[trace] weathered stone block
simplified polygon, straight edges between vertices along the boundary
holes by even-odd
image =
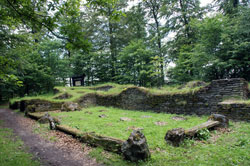
[[[62,104],[61,109],[61,111],[69,112],[74,111],[79,111],[81,109],[79,105],[77,104],[79,103],[69,102],[64,102],[66,103]]]
[[[145,136],[138,130],[134,130],[129,137],[127,141],[124,142],[121,149],[123,154],[125,158],[125,159],[129,160],[133,162],[136,162],[141,160],[145,160],[149,158],[150,158],[151,155],[149,150]]]

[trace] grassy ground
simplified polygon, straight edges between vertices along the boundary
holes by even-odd
[[[124,161],[120,155],[107,152],[99,148],[94,149],[90,155],[96,158],[107,165],[144,165],[160,166],[177,165],[226,165],[241,165],[246,166],[250,165],[250,124],[245,122],[230,122],[230,131],[222,131],[212,132],[210,139],[203,141],[188,140],[181,146],[177,148],[167,145],[164,140],[167,130],[179,127],[182,127],[186,129],[206,121],[208,117],[184,116],[188,120],[180,121],[176,121],[172,119],[175,115],[159,113],[132,111],[103,107],[91,107],[78,112],[72,112],[50,113],[54,116],[56,116],[62,119],[62,123],[86,132],[95,132],[102,135],[118,138],[124,140],[126,140],[134,128],[141,128],[147,139],[152,156],[150,160],[145,162],[141,162],[136,164]],[[33,98],[55,101],[75,101],[80,97],[90,93],[97,93],[103,95],[116,95],[120,93],[128,87],[133,87],[133,85],[120,85],[107,83],[93,87],[57,87],[60,91],[60,93],[55,95],[51,94],[16,99],[12,100],[31,99],[35,99]],[[160,88],[144,89],[146,91],[153,94],[164,94],[191,93],[201,89],[176,86],[172,87],[169,86]],[[71,99],[58,100],[53,98],[65,93],[67,93],[73,96]],[[115,87],[106,92],[95,90],[95,88],[101,87],[109,85]],[[121,121],[120,117],[126,117],[131,119],[131,121]],[[242,102],[245,103],[250,104],[250,100],[237,100],[238,103]],[[99,115],[105,115],[105,118],[100,118]],[[155,124],[166,124],[161,127]]]
[[[3,128],[0,127],[0,165],[5,166],[38,166],[39,164],[39,162],[35,160],[32,160],[32,155],[29,154],[25,152],[23,145],[23,142],[19,139],[13,136],[13,132],[9,129]]]
[[[60,91],[59,93],[55,95],[52,93],[43,95],[33,96],[29,96],[21,98],[15,98],[11,99],[11,104],[15,101],[23,100],[27,99],[42,99],[52,101],[59,101],[57,102],[66,101],[75,101],[81,97],[89,93],[97,93],[101,95],[117,95],[127,88],[134,87],[136,86],[132,85],[122,85],[111,83],[105,83],[107,84],[96,85],[98,86],[80,87],[55,87]],[[181,85],[177,85],[173,86],[166,86],[159,88],[142,88],[149,93],[156,94],[178,94],[189,93],[194,92],[200,89],[202,87],[196,87],[192,88],[188,87],[182,87],[181,89]],[[65,93],[69,93],[68,94],[72,95],[72,97],[68,99],[55,99],[55,97],[57,97]],[[112,86],[114,87],[107,91],[96,90],[95,88],[103,87],[104,86]]]
[[[95,132],[102,135],[109,136],[125,140],[127,139],[133,128],[141,128],[147,139],[150,150],[152,152],[152,156],[150,160],[146,162],[142,162],[136,165],[157,165],[161,166],[174,165],[250,165],[250,156],[249,158],[250,150],[250,134],[249,123],[237,122],[231,122],[230,127],[231,132],[213,132],[211,138],[206,141],[198,141],[190,140],[185,142],[182,146],[177,148],[167,145],[164,140],[164,136],[168,130],[173,128],[182,127],[186,129],[206,121],[208,117],[186,116],[182,116],[188,119],[187,120],[181,121],[176,121],[171,118],[177,115],[164,114],[162,113],[159,114],[155,113],[123,110],[114,108],[98,107],[93,107],[77,112],[69,112],[53,113],[53,116],[56,116],[62,119],[62,123],[86,132]],[[135,164],[124,161],[121,156],[106,152],[99,148],[91,151],[91,155],[107,165],[135,165]],[[120,121],[120,117],[126,117],[132,119],[131,121]],[[166,126],[159,126],[154,123],[157,122],[165,122]],[[98,117],[104,114],[107,116],[103,118]]]
[[[148,139],[149,146],[154,150],[165,145],[163,139],[167,130],[178,127],[182,127],[186,129],[194,126],[198,124],[207,120],[207,117],[186,116],[187,120],[181,121],[176,121],[171,118],[177,115],[158,113],[123,110],[115,108],[97,107],[90,107],[92,108],[87,108],[82,111],[70,112],[51,113],[53,117],[54,115],[62,119],[62,124],[64,124],[81,130],[85,132],[95,132],[102,135],[119,138],[120,139],[126,140],[134,128],[143,128],[144,133]],[[131,119],[131,121],[121,121],[120,118],[125,117]],[[165,126],[159,126],[154,123],[161,122],[166,123]],[[107,116],[103,118],[98,117],[101,115]]]

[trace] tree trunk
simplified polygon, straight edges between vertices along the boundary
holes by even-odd
[[[217,126],[221,124],[220,123],[219,121],[214,121],[210,120],[208,121],[203,123],[199,125],[185,131],[185,135],[192,137],[196,135],[194,134],[197,134],[198,131],[204,129],[209,129]]]
[[[160,76],[159,85],[163,85],[164,83],[164,70],[163,59],[162,46],[161,39],[160,24],[158,18],[159,20],[158,15],[158,11],[160,8],[157,3],[158,2],[152,2],[151,4],[152,6],[152,10],[151,8],[153,15],[153,16],[155,23],[157,34],[157,42],[159,54],[160,60],[160,74],[161,72]]]
[[[104,148],[106,150],[111,151],[117,153],[121,153],[121,147],[124,141],[122,140],[116,139],[114,138],[97,135],[93,133],[84,133],[76,129],[74,129],[70,127],[63,125],[57,125],[56,128],[61,131],[69,134],[76,137],[79,137],[82,142],[87,143],[93,146],[100,146]]]
[[[110,17],[109,20],[108,25],[109,23],[109,37],[110,41],[109,42],[110,46],[111,60],[110,65],[111,63],[111,78],[113,82],[114,80],[115,75],[116,77],[116,64],[115,66],[116,62],[116,45],[114,35],[113,36],[114,30],[114,26]],[[109,9],[109,17],[112,15],[112,12],[110,8]]]

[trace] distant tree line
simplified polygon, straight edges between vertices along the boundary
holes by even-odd
[[[215,79],[241,77],[250,80],[250,4],[249,0],[214,0],[212,4],[201,8],[200,0],[144,0],[138,1],[130,8],[128,0],[98,0],[94,1],[70,0],[22,0],[18,1],[12,0],[1,0],[0,7],[0,100],[17,95],[22,96],[49,92],[57,85],[64,85],[69,77],[86,74],[86,85],[108,82],[114,82],[122,84],[133,84],[141,86],[164,86],[167,77],[167,83],[182,83],[193,80],[199,80],[210,81]],[[168,67],[170,63],[175,64],[174,67]],[[174,37],[168,39],[169,35]]]

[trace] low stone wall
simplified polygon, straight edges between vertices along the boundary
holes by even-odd
[[[20,111],[23,112],[27,111],[28,112],[44,112],[56,110],[60,110],[63,103],[61,102],[54,102],[43,100],[38,99],[34,99],[32,100],[24,100],[20,101]]]
[[[86,107],[94,105],[96,105],[96,100],[97,96],[96,93],[91,93],[87,94],[81,97],[80,98],[77,102],[82,107]]]
[[[162,112],[180,114],[185,114],[208,115],[217,112],[218,103],[222,102],[225,99],[238,97],[236,98],[247,99],[248,95],[248,83],[243,79],[229,79],[217,80],[213,81],[207,86],[197,91],[184,94],[152,94],[147,91],[147,89],[135,87],[128,88],[119,94],[117,95],[100,95],[96,93],[92,94],[89,94],[90,98],[85,95],[79,102],[81,106],[88,106],[88,103],[91,103],[92,105],[109,106],[132,110],[152,110],[156,112]]]
[[[81,107],[87,107],[92,105],[109,106],[132,110],[142,110],[146,111],[151,110],[157,112],[161,112],[179,114],[185,114],[208,115],[219,112],[217,110],[222,110],[221,114],[225,114],[229,117],[234,117],[234,119],[242,119],[241,117],[237,117],[238,115],[245,114],[247,110],[249,113],[249,107],[242,108],[241,114],[237,114],[232,111],[225,111],[223,112],[224,109],[218,103],[222,102],[225,99],[231,98],[235,98],[247,99],[249,94],[248,83],[243,79],[228,79],[218,80],[212,81],[209,85],[204,87],[197,91],[183,94],[153,94],[149,92],[146,88],[135,87],[131,87],[126,89],[117,95],[101,95],[97,93],[91,93],[87,94],[80,98],[77,102]],[[54,102],[36,99],[32,100],[23,100],[18,104],[13,105],[13,107],[17,105],[20,106],[20,111],[37,112],[41,112],[55,110],[60,110],[63,103],[61,102]],[[229,115],[228,116],[229,112],[233,115]]]
[[[236,79],[229,79],[215,80],[211,82],[211,84],[204,88],[200,90],[197,94],[197,96],[199,99],[198,105],[196,107],[199,111],[200,112],[206,112],[207,109],[208,111],[212,113],[216,112],[218,103],[221,102],[226,99],[233,98],[247,99],[248,97],[248,83],[243,79],[238,78]],[[205,106],[208,105],[208,107]]]
[[[237,120],[241,120],[248,121],[250,122],[250,104],[239,103],[231,102],[220,102],[222,103],[218,103],[217,109],[217,113],[222,114],[226,116],[231,119]]]

